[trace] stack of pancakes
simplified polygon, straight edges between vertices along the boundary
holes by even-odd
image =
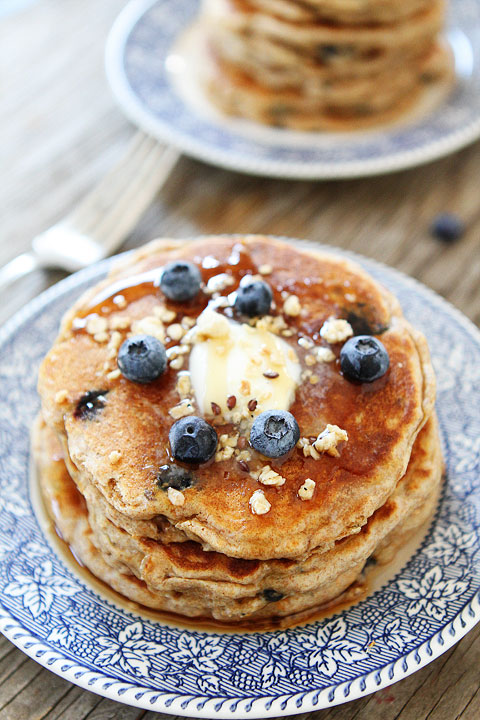
[[[305,0],[203,0],[200,23],[203,81],[211,100],[224,112],[275,126],[307,130],[344,130],[390,121],[412,106],[425,85],[451,74],[451,61],[445,45],[439,38],[444,22],[444,0]]]
[[[146,606],[190,616],[212,617],[224,621],[285,616],[312,609],[337,597],[361,577],[368,559],[387,560],[433,512],[441,479],[442,460],[434,407],[435,382],[425,338],[404,319],[397,300],[356,265],[332,254],[307,251],[263,236],[201,238],[196,242],[155,241],[116,266],[105,281],[85,294],[64,317],[58,338],[41,366],[39,384],[43,408],[34,429],[34,449],[43,495],[59,531],[83,564],[118,592]],[[212,287],[218,312],[233,316],[229,297],[244,276],[260,274],[273,290],[272,314],[261,320],[294,349],[303,370],[290,411],[297,420],[303,438],[315,438],[329,423],[346,430],[349,439],[333,454],[306,455],[301,444],[279,460],[264,457],[248,445],[249,424],[256,414],[227,422],[219,415],[204,416],[221,437],[237,437],[234,455],[218,453],[212,461],[188,469],[193,481],[180,488],[184,504],[173,504],[161,475],[172,462],[168,436],[173,420],[170,411],[182,402],[179,379],[187,375],[189,346],[186,342],[182,369],[175,362],[182,342],[169,336],[173,323],[195,331],[195,320],[212,299]],[[323,340],[318,332],[330,317],[346,319],[355,333],[378,336],[389,354],[390,366],[387,374],[370,384],[351,383],[341,374],[338,358],[343,343]],[[119,343],[140,330],[162,336],[170,359],[167,371],[150,385],[127,381],[115,367]],[[184,304],[167,300],[154,280],[168,261],[190,260],[200,269],[204,286],[196,298]],[[278,486],[262,485],[257,472],[268,464],[285,480]],[[263,515],[252,512],[251,497],[260,488],[271,506]],[[312,346],[331,349],[332,360],[312,364]],[[308,477],[316,483],[312,496],[303,500],[298,491]],[[193,395],[189,400],[196,415],[202,415]],[[287,302],[293,295],[298,301],[293,312]]]

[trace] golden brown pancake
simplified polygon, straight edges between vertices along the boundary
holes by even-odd
[[[453,77],[451,53],[440,37],[444,22],[445,0],[409,0],[405,3],[375,0],[360,3],[335,0],[296,2],[292,0],[203,0],[195,40],[195,52],[198,57],[199,78],[211,101],[226,114],[235,115],[271,125],[302,130],[324,130],[337,131],[362,128],[395,120],[418,100],[427,85],[440,80],[444,82]]]
[[[34,451],[41,485],[47,506],[62,536],[80,560],[96,575],[127,597],[150,607],[178,612],[188,616],[209,616],[228,621],[249,617],[282,616],[303,611],[334,599],[360,576],[368,558],[386,559],[386,554],[405,542],[432,512],[437,498],[442,466],[436,419],[430,419],[417,438],[407,472],[383,507],[376,511],[359,533],[338,543],[332,550],[324,553],[316,551],[302,561],[285,560],[261,561],[233,559],[219,553],[204,551],[198,543],[190,542],[165,544],[127,533],[110,522],[101,512],[90,495],[86,502],[69,476],[62,458],[61,448],[54,435],[39,417],[34,434]]]
[[[82,489],[92,485],[116,511],[133,520],[171,526],[206,549],[243,559],[304,558],[317,548],[324,552],[341,539],[359,531],[392,493],[406,471],[415,439],[433,411],[435,389],[434,377],[425,338],[406,321],[395,298],[355,264],[332,254],[302,251],[291,244],[260,236],[209,237],[190,242],[159,240],[118,263],[107,279],[87,292],[64,317],[58,339],[41,366],[39,383],[44,419],[60,441],[72,474]],[[204,283],[225,273],[232,283],[222,292],[224,297],[236,289],[241,277],[270,269],[263,277],[273,291],[275,307],[268,319],[296,353],[303,367],[303,378],[289,409],[299,424],[302,438],[316,437],[328,424],[337,425],[349,433],[336,458],[324,453],[316,460],[297,447],[283,461],[267,460],[251,448],[246,470],[235,456],[194,467],[194,485],[184,490],[184,505],[174,506],[158,483],[159,468],[171,462],[168,434],[173,421],[169,411],[179,403],[178,370],[170,365],[166,373],[148,386],[129,381],[115,371],[118,343],[137,327],[163,326],[159,319],[167,310],[175,314],[175,323],[194,322],[211,297],[204,291],[186,305],[169,302],[152,281],[168,260],[187,259],[199,266]],[[343,343],[329,344],[318,335],[325,321],[331,317],[348,319],[356,333],[378,335],[388,352],[391,366],[385,376],[368,385],[349,382],[340,372],[338,357]],[[297,343],[300,338],[309,339],[318,347],[331,348],[337,360],[307,365],[308,350]],[[281,487],[265,487],[250,473],[268,463],[286,480]],[[104,404],[90,417],[78,412],[86,393],[103,392]],[[253,514],[249,502],[254,492],[262,488],[272,508],[264,515]],[[312,499],[303,501],[297,493],[307,477],[316,483]],[[213,415],[205,419],[216,426],[218,434],[234,434],[237,430]],[[285,296],[298,296],[300,314],[292,316],[284,310]],[[122,295],[122,308],[111,300]],[[179,344],[166,338],[167,349]]]

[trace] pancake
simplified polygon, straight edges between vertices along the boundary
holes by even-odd
[[[320,21],[301,23],[286,22],[275,15],[253,9],[246,0],[204,0],[202,6],[202,16],[207,24],[219,25],[232,33],[251,34],[272,39],[289,46],[298,47],[305,54],[309,51],[316,51],[323,46],[349,49],[349,58],[363,48],[368,50],[393,47],[407,47],[417,44],[421,44],[437,35],[442,28],[445,10],[444,0],[432,0],[418,13],[398,22],[376,25],[369,23],[351,26],[347,23],[325,22]]]
[[[213,552],[205,552],[197,543],[189,542],[166,545],[127,533],[110,522],[98,512],[98,506],[83,498],[68,474],[58,440],[39,416],[34,433],[34,451],[41,485],[48,509],[62,536],[76,555],[93,573],[130,599],[150,607],[181,613],[188,616],[206,616],[228,621],[249,617],[282,616],[303,611],[334,599],[359,578],[368,558],[386,561],[386,552],[403,544],[432,513],[438,496],[442,466],[436,419],[432,416],[418,436],[407,471],[386,503],[370,519],[360,533],[339,543],[333,550],[325,553],[314,552],[305,560],[243,561]]]
[[[397,59],[397,64],[380,71],[358,77],[334,77],[319,83],[317,79],[309,74],[303,80],[298,70],[288,68],[286,72],[276,67],[272,70],[257,63],[253,57],[241,64],[241,68],[224,59],[218,54],[205,54],[202,69],[203,83],[210,100],[224,112],[230,115],[239,115],[267,124],[301,130],[325,130],[338,131],[351,129],[352,121],[357,129],[395,120],[398,114],[413,106],[426,86],[439,79],[447,77],[451,66],[450,52],[446,46],[439,43],[406,65],[400,53]],[[231,55],[234,46],[227,41],[222,46],[231,48],[223,56]]]
[[[261,236],[203,238],[193,242],[157,240],[115,266],[108,278],[87,292],[64,317],[59,336],[40,368],[39,387],[45,421],[59,439],[73,475],[81,488],[94,487],[115,510],[131,520],[172,527],[207,550],[244,560],[302,559],[317,549],[323,552],[332,548],[338,540],[359,532],[375,511],[382,507],[405,473],[416,437],[434,410],[435,382],[425,338],[404,319],[397,300],[355,264],[328,253],[302,251],[292,245]],[[316,460],[301,446],[280,461],[268,460],[249,447],[247,469],[238,461],[240,448],[193,469],[193,485],[184,490],[184,505],[174,505],[159,484],[159,469],[171,462],[168,434],[173,421],[171,411],[179,404],[179,373],[184,372],[191,345],[186,341],[183,370],[176,364],[179,341],[169,339],[167,321],[192,325],[210,301],[209,289],[227,283],[216,302],[218,314],[233,315],[227,299],[244,275],[261,273],[272,290],[275,306],[271,315],[249,324],[267,324],[292,348],[302,366],[302,378],[289,409],[298,422],[302,438],[314,438],[330,423],[348,432],[348,438],[337,457],[324,453]],[[337,359],[343,343],[328,343],[318,335],[330,317],[348,319],[355,333],[378,335],[390,355],[390,369],[384,377],[368,385],[349,383],[340,372],[338,361],[311,363],[312,354],[305,344],[331,351]],[[136,333],[139,328],[163,335],[171,359],[167,372],[148,386],[130,382],[115,369],[118,346],[128,332]],[[168,301],[153,283],[166,263],[175,259],[191,260],[200,269],[205,287],[188,305]],[[261,404],[238,422],[224,423],[223,416],[205,416],[222,437],[248,440],[249,426],[261,408]],[[281,487],[261,485],[257,475],[267,463],[286,480]],[[250,503],[253,493],[262,489],[272,508],[265,514],[253,514]],[[315,492],[307,502],[297,495],[307,477],[315,481]],[[90,413],[83,413],[85,398],[101,396],[101,404]],[[298,313],[287,312],[291,297],[297,298]],[[199,415],[196,398],[189,399]]]
[[[298,3],[291,0],[203,0],[199,17],[195,51],[198,58],[198,77],[209,98],[222,112],[276,126],[304,130],[342,130],[355,129],[393,121],[415,103],[430,83],[448,80],[453,77],[453,60],[450,50],[440,37],[445,21],[445,0],[410,0],[404,3],[376,0],[359,3],[336,0],[308,0]]]
[[[425,10],[431,5],[431,0],[381,0],[368,0],[368,2],[358,2],[358,0],[302,0],[294,2],[290,0],[249,0],[249,5],[254,8],[286,20],[296,22],[313,22],[321,18],[351,24],[382,24],[396,22]]]

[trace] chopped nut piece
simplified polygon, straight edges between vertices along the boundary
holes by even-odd
[[[219,441],[221,447],[231,447],[235,448],[237,445],[239,434],[229,435],[225,433],[220,436]]]
[[[177,370],[178,370],[183,367],[184,362],[184,358],[182,356],[178,356],[171,360],[170,360],[169,364],[172,369]]]
[[[296,317],[300,315],[301,311],[301,305],[298,296],[294,295],[290,295],[284,302],[283,306],[283,310],[285,314],[292,317]]]
[[[210,278],[207,283],[204,289],[204,292],[211,295],[215,293],[220,292],[230,286],[235,282],[233,277],[226,273],[221,273]]]
[[[236,456],[239,461],[243,460],[244,461],[249,462],[252,458],[251,451],[242,449],[239,453],[238,449],[236,452]]]
[[[118,349],[122,342],[122,334],[116,330],[111,333],[110,339],[108,343],[109,357],[114,357],[117,353]]]
[[[178,374],[176,389],[181,398],[184,399],[191,394],[191,382],[190,375],[186,370]]]
[[[127,307],[127,302],[124,296],[120,294],[121,295],[116,295],[113,299],[113,303],[120,309],[125,309],[123,308]]]
[[[271,507],[271,505],[265,496],[264,492],[261,490],[256,490],[252,495],[249,501],[250,508],[253,514],[260,515],[268,513]]]
[[[181,324],[177,323],[167,326],[167,335],[173,340],[177,341],[181,339],[185,333],[185,331]]]
[[[340,455],[337,449],[337,445],[341,442],[348,442],[348,436],[347,432],[336,425],[327,424],[325,430],[321,433],[319,435],[313,445],[318,452],[325,452],[333,457],[339,457]]]
[[[285,482],[285,478],[279,474],[268,465],[264,465],[260,471],[252,471],[251,476],[255,479],[257,479],[260,483],[271,486],[282,486]]]
[[[212,401],[211,404],[211,408],[214,415],[219,415],[221,414],[221,410],[220,406],[216,403]]]
[[[251,392],[251,388],[250,383],[246,380],[242,380],[240,384],[240,391],[243,396],[248,396]]]
[[[335,360],[335,355],[331,349],[323,347],[317,347],[314,351],[316,357],[318,362],[322,362],[327,363]]]
[[[315,460],[319,460],[321,456],[320,454],[313,446],[307,438],[301,437],[297,444],[298,448],[302,449],[304,457],[311,457]]]
[[[341,342],[354,335],[351,325],[346,320],[330,317],[323,325],[320,331],[321,337],[325,339],[328,343],[333,344]]]
[[[133,335],[142,334],[151,335],[163,343],[165,339],[164,327],[162,321],[154,315],[151,315],[135,321],[132,324],[131,330]]]
[[[229,321],[226,317],[214,311],[207,307],[198,317],[196,327],[192,330],[195,342],[200,342],[212,338],[216,338],[228,336],[230,329]]]
[[[310,384],[314,385],[318,384],[319,380],[319,377],[316,375],[314,374],[310,376],[309,380]]]
[[[68,397],[68,391],[65,389],[58,391],[55,396],[55,403],[60,405],[65,403],[67,401]]]
[[[163,306],[158,306],[153,309],[153,314],[160,319],[163,323],[171,323],[176,316],[176,311],[170,310]]]
[[[306,365],[311,366],[315,365],[317,361],[314,355],[310,354],[307,354],[305,357],[305,361]]]
[[[274,334],[278,334],[289,331],[288,327],[282,315],[275,316],[269,315],[265,315],[265,316],[251,320],[250,324],[257,328],[261,330],[267,330]]]
[[[227,403],[227,408],[231,410],[235,407],[236,403],[236,396],[234,395],[232,395],[228,397],[227,400],[226,405]]]
[[[259,266],[258,270],[260,274],[264,276],[267,275],[271,274],[273,270],[272,266],[268,264],[263,264]]]
[[[130,327],[131,322],[130,318],[113,315],[109,320],[109,326],[111,330],[122,330],[126,329]]]
[[[112,380],[118,379],[121,375],[121,371],[117,368],[107,374],[107,379]]]
[[[107,319],[96,314],[93,314],[87,317],[86,322],[85,328],[87,333],[95,336],[100,333],[105,333],[108,328],[108,323]]]
[[[93,335],[93,339],[97,342],[100,343],[104,343],[108,342],[109,337],[107,332],[100,332]]]
[[[302,347],[306,349],[310,349],[314,347],[314,342],[309,338],[304,337],[300,337],[298,340],[298,344]]]
[[[117,464],[121,458],[122,456],[122,452],[117,450],[114,450],[110,452],[109,456],[109,460],[111,464]]]
[[[182,318],[181,323],[182,327],[189,329],[193,327],[196,323],[196,319],[188,316],[186,316]]]
[[[183,506],[185,502],[185,498],[184,494],[180,491],[172,487],[168,487],[167,492],[167,496],[172,505],[177,506]]]
[[[180,403],[173,407],[169,410],[169,414],[172,418],[177,419],[194,413],[194,409],[192,403],[189,399],[183,399]]]
[[[299,489],[298,491],[298,495],[303,501],[310,500],[313,496],[316,484],[311,478],[307,478]]]
[[[234,448],[229,446],[226,446],[217,451],[215,455],[215,461],[218,462],[228,460],[233,456],[234,452]]]

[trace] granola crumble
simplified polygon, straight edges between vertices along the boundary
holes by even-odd
[[[325,321],[325,322],[320,330],[320,334],[322,338],[331,344],[342,342],[354,334],[351,325],[345,320],[332,317]]]
[[[299,489],[298,491],[298,495],[303,501],[310,500],[313,496],[316,484],[311,478],[307,478]]]
[[[167,492],[167,496],[172,505],[177,506],[183,506],[185,502],[185,498],[184,494],[180,491],[172,487],[168,487]]]
[[[263,490],[256,490],[250,498],[249,503],[251,510],[252,514],[260,515],[268,513],[271,507],[271,505],[265,496]]]

